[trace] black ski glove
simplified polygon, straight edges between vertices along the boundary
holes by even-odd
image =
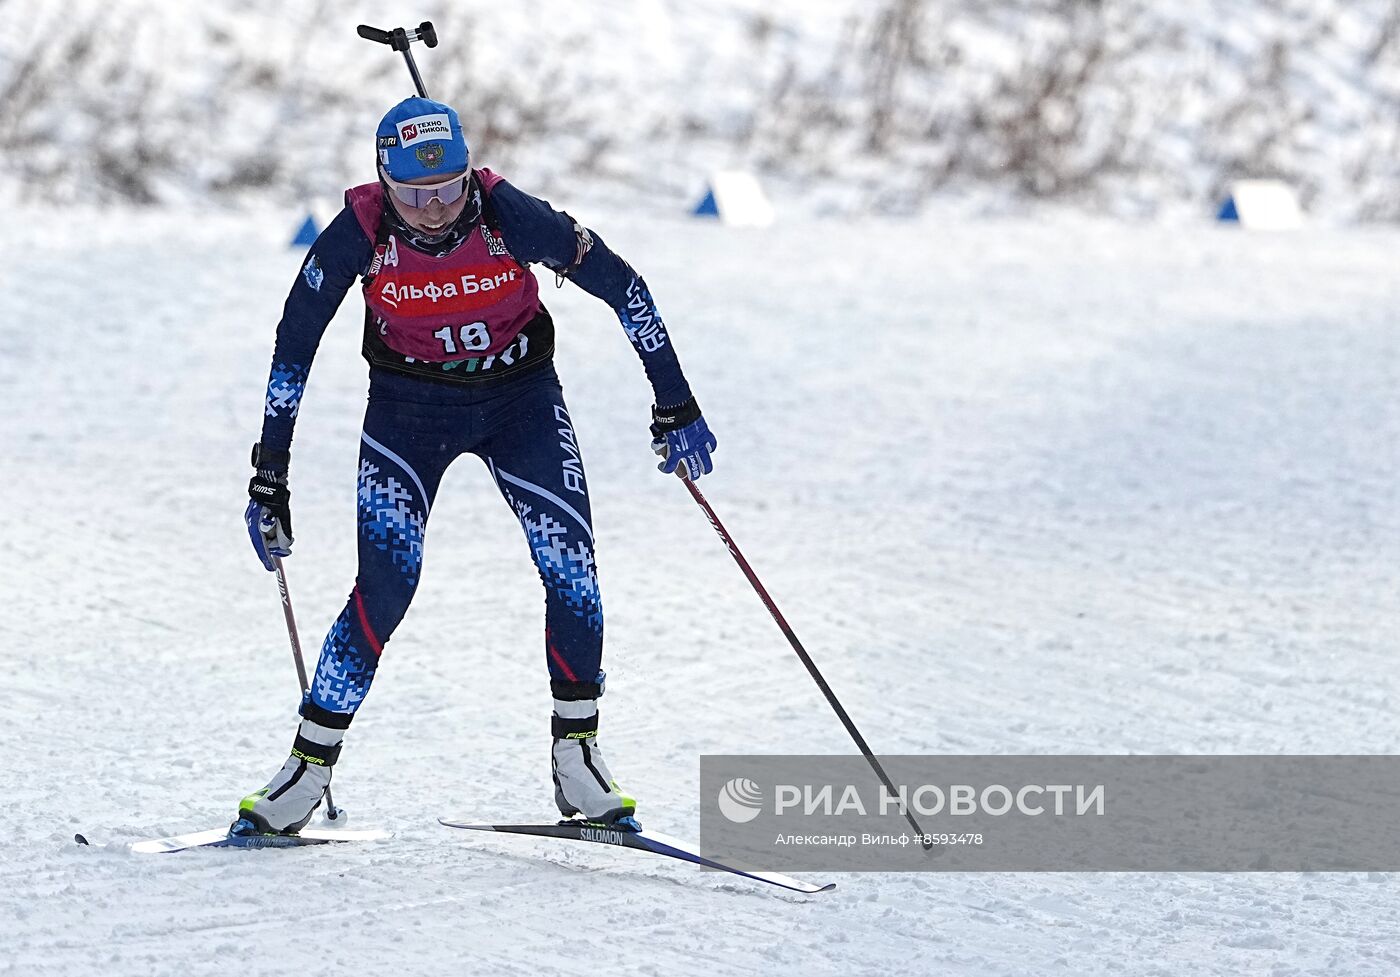
[[[250,502],[245,512],[245,519],[254,549],[265,568],[270,571],[276,569],[272,558],[290,556],[293,539],[290,511],[290,491],[287,484],[289,453],[264,450],[258,443],[253,446],[252,461],[255,471],[248,487]]]

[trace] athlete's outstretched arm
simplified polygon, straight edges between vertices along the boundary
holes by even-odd
[[[244,517],[256,553],[266,570],[276,569],[275,559],[290,555],[293,540],[288,482],[292,433],[310,368],[323,333],[355,277],[367,267],[372,247],[350,207],[344,209],[312,246],[287,299],[277,333],[265,403],[261,438],[253,453],[254,475],[249,485],[250,501]]]
[[[373,248],[351,209],[347,206],[316,239],[290,291],[277,332],[265,403],[261,442],[264,460],[285,471],[296,417],[312,364],[323,333],[353,282],[368,266]]]
[[[566,277],[613,308],[643,363],[659,406],[674,407],[693,398],[664,324],[644,280],[628,263],[610,249],[599,235],[577,223],[567,214],[554,210],[547,202],[523,192],[503,179],[492,189],[492,203],[500,216],[506,246],[521,263],[537,262]]]
[[[697,478],[713,469],[709,454],[717,444],[689,388],[665,326],[644,280],[596,234],[544,202],[501,180],[492,190],[492,203],[500,217],[507,248],[522,263],[539,262],[612,306],[642,361],[655,395],[652,427],[653,449],[664,458],[658,469],[671,474],[679,467],[684,476]]]

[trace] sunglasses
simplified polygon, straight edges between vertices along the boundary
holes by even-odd
[[[380,173],[383,180],[398,201],[409,207],[417,209],[425,207],[436,197],[445,205],[451,205],[461,198],[466,191],[469,173],[465,173],[437,184],[409,184],[399,183],[390,178],[381,166]]]

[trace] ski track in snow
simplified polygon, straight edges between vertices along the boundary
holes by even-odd
[[[805,899],[628,852],[466,836],[435,825],[437,815],[528,821],[551,815],[540,591],[517,526],[474,459],[450,471],[427,534],[425,579],[350,736],[334,785],[355,826],[389,826],[393,841],[332,849],[132,857],[114,843],[218,825],[286,756],[298,696],[272,577],[257,568],[240,521],[276,319],[301,258],[281,247],[282,218],[137,216],[100,222],[88,252],[51,230],[0,270],[0,360],[7,469],[18,486],[0,545],[4,593],[0,734],[9,815],[0,845],[0,974],[404,973],[819,974],[1392,974],[1400,970],[1400,904],[1393,875],[841,875],[836,892]],[[1073,217],[942,223],[801,223],[760,232],[583,214],[648,277],[721,447],[702,487],[872,743],[884,753],[1394,753],[1400,433],[1399,233],[1350,229],[1257,237],[1211,226],[1135,227]],[[560,326],[558,362],[590,475],[608,627],[604,742],[651,827],[694,837],[700,753],[851,753],[845,735],[686,492],[651,470],[645,377],[611,313],[583,294],[544,288]],[[287,572],[310,656],[353,582],[355,451],[366,383],[353,293],[323,343],[302,409],[291,470],[298,543]],[[114,847],[76,848],[74,830]]]

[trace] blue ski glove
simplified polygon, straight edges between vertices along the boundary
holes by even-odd
[[[264,451],[260,445],[254,444],[252,460],[255,473],[249,484],[250,503],[245,511],[245,520],[254,549],[265,568],[270,571],[276,569],[272,558],[290,556],[293,539],[289,504],[290,492],[287,483],[288,452]]]
[[[693,396],[680,406],[664,408],[653,406],[651,431],[653,435],[652,450],[663,459],[657,470],[670,474],[678,471],[683,478],[698,480],[703,475],[714,471],[710,455],[717,447],[717,440],[708,427]]]

